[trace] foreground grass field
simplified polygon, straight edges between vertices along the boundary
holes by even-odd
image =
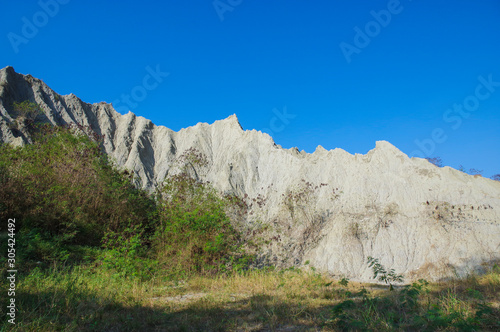
[[[175,282],[152,279],[146,282],[124,278],[91,266],[70,268],[56,266],[43,270],[37,268],[17,282],[16,301],[18,310],[15,327],[4,320],[1,331],[329,331],[352,330],[393,330],[494,331],[500,329],[500,272],[498,266],[482,277],[472,276],[466,279],[428,285],[424,281],[391,291],[384,285],[350,283],[345,278],[340,282],[310,270],[304,271],[296,269],[281,271],[251,271],[227,276],[195,277]],[[2,293],[2,303],[6,303],[6,294]],[[2,305],[2,317],[5,317],[5,306]]]

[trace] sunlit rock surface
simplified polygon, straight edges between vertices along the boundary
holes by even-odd
[[[235,114],[212,124],[201,123],[176,132],[130,113],[121,116],[107,103],[87,104],[74,95],[58,95],[39,79],[16,73],[11,66],[0,70],[0,140],[18,145],[29,143],[29,137],[20,132],[14,133],[9,125],[15,118],[12,103],[27,100],[40,104],[44,113],[40,120],[60,125],[76,122],[90,127],[104,138],[104,149],[120,166],[134,171],[137,176],[137,185],[151,191],[175,168],[174,161],[186,150],[194,148],[206,156],[209,165],[199,175],[223,192],[236,194],[252,205],[244,221],[246,227],[255,231],[260,261],[281,266],[304,265],[356,280],[370,280],[372,275],[366,263],[367,257],[380,258],[383,265],[405,275],[407,280],[421,278],[437,280],[480,270],[486,265],[500,259],[500,182],[469,175],[448,167],[439,168],[422,159],[410,158],[386,141],[377,142],[375,148],[364,155],[352,155],[341,149],[327,151],[320,146],[312,155],[293,149],[281,149],[267,134],[254,130],[243,130]]]

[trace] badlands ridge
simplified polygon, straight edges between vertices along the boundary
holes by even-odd
[[[319,146],[313,154],[278,147],[269,135],[255,130],[243,130],[235,115],[211,124],[202,123],[176,132],[130,113],[123,115],[116,112],[110,103],[87,104],[74,95],[59,95],[39,79],[16,73],[12,67],[0,69],[0,141],[21,145],[30,142],[26,134],[13,133],[8,124],[16,119],[12,103],[27,100],[40,104],[44,113],[40,120],[58,125],[76,123],[89,126],[97,133],[104,136],[104,149],[120,166],[135,171],[138,186],[150,191],[175,169],[175,162],[187,149],[194,148],[207,157],[208,164],[198,176],[209,181],[220,191],[235,194],[254,203],[244,222],[263,238],[258,252],[260,261],[281,266],[308,265],[320,270],[357,280],[370,280],[372,274],[366,263],[368,256],[379,258],[382,264],[404,275],[409,280],[421,278],[435,280],[479,271],[500,259],[500,182],[469,175],[448,167],[439,168],[420,158],[410,158],[388,142],[380,141],[365,155],[352,155],[341,149],[327,151]]]

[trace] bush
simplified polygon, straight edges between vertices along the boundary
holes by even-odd
[[[141,280],[147,280],[154,276],[157,268],[158,262],[147,257],[149,248],[144,246],[143,235],[143,230],[137,227],[126,229],[120,233],[110,232],[104,236],[103,243],[105,250],[99,255],[98,259],[104,269],[111,270],[116,272],[115,277],[122,278],[137,278]]]
[[[439,157],[435,157],[431,158],[429,157],[424,159],[428,160],[427,161],[434,165],[438,167],[443,167],[442,159]]]
[[[15,105],[21,119],[29,119],[29,137],[33,143],[22,147],[13,147],[6,144],[0,145],[0,184],[3,189],[0,193],[0,219],[16,218],[19,259],[33,262],[80,261],[92,254],[103,268],[114,270],[120,276],[128,276],[146,279],[158,272],[158,257],[170,273],[191,272],[210,273],[220,271],[226,271],[228,267],[242,269],[250,263],[250,258],[240,253],[240,236],[226,213],[235,201],[218,193],[207,183],[200,180],[203,169],[207,164],[205,157],[194,149],[189,149],[178,158],[179,173],[167,178],[155,197],[148,196],[145,192],[134,187],[131,173],[116,169],[101,148],[102,137],[94,133],[91,128],[79,125],[60,127],[32,123],[39,109],[35,104],[26,102]]]
[[[149,214],[154,208],[154,202],[143,192],[134,187],[127,172],[120,172],[114,168],[106,155],[102,152],[98,141],[82,133],[82,126],[56,127],[41,124],[33,136],[33,143],[22,147],[13,147],[6,144],[0,145],[0,184],[2,188],[0,195],[0,219],[14,218],[18,221],[17,236],[20,244],[21,256],[34,260],[59,260],[67,258],[78,251],[72,246],[99,246],[103,237],[106,232],[118,232],[132,226],[149,227]]]
[[[15,120],[10,123],[9,126],[15,136],[19,136],[23,134],[28,135],[32,133],[36,127],[35,122],[38,116],[43,113],[39,105],[30,102],[26,100],[20,103],[14,102],[13,105],[14,113],[16,116]]]
[[[207,163],[203,155],[192,148],[179,157],[180,173],[167,178],[155,197],[148,196],[145,192],[134,187],[129,171],[118,171],[100,147],[102,138],[87,127],[81,126],[54,127],[47,125],[39,125],[30,133],[33,143],[22,147],[15,147],[5,144],[0,146],[0,184],[3,189],[0,193],[0,219],[16,218],[19,259],[32,262],[79,261],[98,257],[96,262],[104,268],[114,270],[118,275],[146,279],[158,272],[158,257],[169,273],[226,271],[228,267],[242,269],[250,263],[250,258],[240,253],[240,237],[225,211],[235,201],[222,196],[208,184],[199,179],[200,171]]]
[[[158,189],[156,194],[158,219],[153,244],[159,259],[167,270],[173,275],[178,275],[194,273],[208,273],[225,272],[229,268],[241,270],[250,264],[252,258],[244,255],[240,250],[241,238],[239,234],[227,213],[237,209],[239,201],[230,195],[223,196],[208,183],[200,179],[200,175],[204,173],[204,169],[208,164],[204,155],[192,148],[179,155],[173,166],[177,173],[170,175]]]
[[[205,272],[216,272],[221,270],[232,254],[236,253],[240,237],[238,233],[232,225],[225,212],[226,201],[208,184],[190,177],[186,172],[168,178],[164,183],[158,194],[158,212],[160,224],[157,226],[154,241],[155,248],[167,267],[175,273]]]

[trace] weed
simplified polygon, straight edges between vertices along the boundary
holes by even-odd
[[[394,268],[387,271],[383,265],[379,263],[379,259],[376,259],[370,256],[367,260],[368,265],[373,271],[373,279],[376,279],[387,284],[389,284],[389,288],[391,291],[394,290],[393,283],[399,283],[403,282],[404,278],[401,274],[396,274]]]
[[[349,283],[349,278],[345,277],[341,277],[343,278],[337,283],[340,285],[344,287],[347,287]]]

